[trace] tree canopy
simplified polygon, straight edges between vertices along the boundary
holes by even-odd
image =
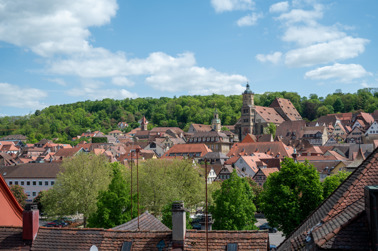
[[[108,189],[104,191],[100,191],[97,203],[97,208],[96,212],[91,215],[88,220],[88,227],[105,228],[112,228],[116,226],[120,225],[129,221],[133,218],[137,216],[137,197],[135,194],[133,197],[133,217],[131,217],[131,205],[130,182],[126,180],[125,175],[125,167],[119,163],[116,162],[111,165],[113,169],[113,177],[109,185]]]
[[[23,187],[19,185],[11,185],[10,188],[11,191],[22,208],[24,208],[26,204],[27,195],[26,194]]]
[[[236,171],[234,170],[229,179],[225,180],[221,185],[221,189],[214,192],[214,204],[210,206],[210,212],[215,220],[213,226],[214,229],[221,230],[249,230],[257,228],[254,225],[256,221],[254,215],[256,208],[253,202],[253,195],[252,190],[246,179],[238,177]]]
[[[313,210],[323,201],[323,193],[322,186],[319,179],[319,175],[316,169],[312,165],[307,162],[303,163],[296,163],[293,159],[285,158],[281,165],[280,172],[270,174],[264,185],[264,190],[261,194],[260,202],[260,206],[263,211],[265,216],[272,227],[276,227],[283,232],[286,236],[292,232],[309,214]]]
[[[151,212],[156,215],[160,215],[164,206],[176,200],[184,201],[186,206],[190,207],[204,201],[204,181],[200,176],[198,167],[194,166],[192,161],[188,160],[180,160],[176,159],[172,160],[162,159],[151,159],[140,165],[139,170],[140,202],[143,208]],[[133,179],[136,179],[136,168],[133,168]],[[133,181],[134,189],[136,191],[136,181]]]
[[[45,212],[49,215],[68,215],[78,212],[84,214],[84,225],[86,225],[86,220],[90,215],[96,211],[97,207],[96,205],[99,192],[107,189],[112,177],[112,169],[109,165],[106,157],[102,155],[98,156],[91,154],[82,153],[72,158],[66,159],[63,162],[61,166],[62,170],[58,175],[54,186],[43,195],[42,200],[42,204],[45,209]]]
[[[328,197],[350,174],[350,172],[342,171],[341,171],[336,174],[329,176],[328,175],[322,183],[323,189],[323,197],[324,199]]]
[[[70,143],[71,138],[80,135],[88,130],[94,131],[99,130],[105,133],[117,128],[118,122],[125,121],[131,126],[123,131],[128,131],[138,126],[138,122],[144,115],[149,121],[149,129],[155,126],[176,126],[187,130],[192,123],[210,124],[216,107],[223,125],[234,125],[240,117],[240,111],[242,104],[241,95],[226,96],[213,94],[208,96],[184,96],[172,98],[165,97],[157,98],[142,98],[118,100],[110,99],[78,102],[69,104],[51,106],[41,110],[36,110],[34,114],[23,116],[11,117],[7,116],[0,118],[0,135],[19,134],[27,135],[29,142],[34,143],[44,138],[50,139],[58,138],[58,142]],[[318,97],[315,93],[305,98],[294,92],[268,92],[261,94],[255,94],[255,104],[261,106],[269,106],[275,98],[284,98],[289,99],[304,119],[313,120],[323,115],[338,112],[352,112],[362,110],[371,113],[378,108],[378,93],[373,89],[366,88],[357,91],[357,93],[344,93],[338,91],[325,97]]]

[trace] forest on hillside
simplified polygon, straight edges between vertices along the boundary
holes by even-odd
[[[242,104],[242,95],[235,95],[227,96],[214,94],[207,96],[183,96],[171,98],[166,97],[156,98],[142,98],[118,100],[106,99],[99,101],[87,101],[68,104],[51,106],[41,110],[36,110],[34,114],[24,116],[4,117],[0,118],[0,135],[19,134],[26,135],[32,143],[44,138],[51,139],[58,138],[57,142],[66,143],[70,142],[72,138],[84,132],[98,130],[106,133],[117,128],[118,122],[125,121],[130,125],[126,130],[128,131],[139,126],[138,121],[145,115],[149,123],[149,129],[158,126],[179,127],[187,131],[191,123],[197,123],[210,124],[216,107],[223,125],[234,125],[240,117],[240,111]],[[308,97],[302,97],[294,92],[267,92],[263,94],[255,94],[255,105],[264,106],[269,106],[274,99],[278,97],[289,99],[305,120],[310,121],[327,114],[346,112],[353,112],[361,110],[371,113],[378,108],[378,93],[373,89],[366,88],[359,90],[355,93],[343,93],[339,89],[323,98],[313,93]]]

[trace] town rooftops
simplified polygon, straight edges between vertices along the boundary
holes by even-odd
[[[5,141],[13,141],[11,140],[19,141],[17,140],[22,141],[26,141],[27,139],[27,137],[23,135],[17,134],[15,135],[10,135],[0,138],[0,140]]]

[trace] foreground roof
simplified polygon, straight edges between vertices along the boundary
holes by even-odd
[[[377,148],[320,206],[315,210],[311,214],[279,247],[279,250],[306,250],[310,244],[322,250],[370,250],[369,239],[369,233],[365,209],[364,186],[378,185],[378,148]]]
[[[73,251],[78,250],[89,250],[94,245],[100,250],[120,250],[126,241],[132,245],[132,251],[141,250],[159,250],[158,245],[164,247],[160,250],[172,250],[172,231],[123,231],[98,229],[60,228],[52,228],[40,227],[36,239],[34,240],[30,249],[30,243],[24,243],[22,239],[22,227],[0,227],[0,240],[1,248],[5,248],[8,250],[69,250]],[[269,244],[269,237],[267,231],[208,231],[208,244],[209,250],[227,250],[228,244],[236,244],[239,251],[248,250],[268,250]],[[187,230],[184,245],[184,250],[206,250],[206,231]]]
[[[170,229],[166,226],[159,220],[155,217],[146,211],[147,212],[145,212],[139,216],[139,230],[144,231],[170,231]],[[125,223],[115,227],[111,229],[115,230],[131,230],[135,231],[138,230],[138,217],[137,217]]]

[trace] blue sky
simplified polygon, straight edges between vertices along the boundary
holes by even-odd
[[[323,97],[337,89],[353,93],[364,87],[377,87],[378,72],[377,19],[378,0],[350,0],[336,1],[296,0],[290,1],[246,0],[126,0],[118,2],[114,0],[63,0],[59,1],[41,0],[0,0],[0,116],[28,114],[50,105],[108,98],[121,99],[125,98],[220,94],[241,94],[248,80],[255,94],[270,91],[293,91],[306,96],[314,92]]]

